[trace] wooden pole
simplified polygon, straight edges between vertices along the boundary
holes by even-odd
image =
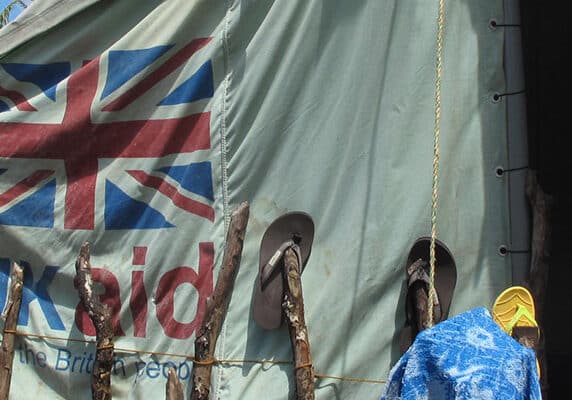
[[[166,400],[183,400],[184,398],[183,388],[182,384],[178,378],[175,371],[173,367],[168,368],[168,378],[166,388]]]
[[[242,202],[232,215],[227,234],[222,268],[219,274],[213,295],[208,299],[204,318],[195,340],[195,360],[193,368],[191,400],[209,400],[212,366],[216,343],[230,299],[235,280],[240,264],[244,239],[249,215],[249,206],[247,202]]]
[[[92,400],[109,400],[112,398],[111,391],[111,371],[113,364],[114,349],[113,338],[113,329],[111,317],[111,311],[107,305],[101,303],[93,288],[93,282],[91,274],[90,255],[90,250],[89,243],[85,242],[82,246],[77,260],[75,266],[76,270],[75,285],[78,291],[82,303],[95,327],[96,333],[96,355],[91,380]]]
[[[415,334],[419,334],[423,330],[429,327],[427,323],[429,322],[428,313],[428,284],[421,280],[413,282],[411,286],[407,289],[413,293],[412,299],[413,301],[413,322],[415,325],[414,330]],[[416,270],[417,268],[424,269],[427,263],[421,259],[419,259],[410,266],[411,270]],[[435,312],[433,316],[433,322],[435,319]]]
[[[285,252],[284,257],[284,269],[283,273],[284,285],[284,299],[282,306],[287,324],[289,329],[294,360],[296,388],[296,400],[312,400],[315,398],[314,389],[314,372],[310,350],[308,332],[305,321],[303,297],[301,281],[301,269],[296,254],[292,248],[288,248]]]
[[[12,263],[11,282],[8,298],[3,317],[5,316],[5,320],[2,344],[0,351],[0,400],[8,400],[10,389],[14,351],[15,335],[22,297],[23,285],[23,279],[24,273],[22,267],[15,262]]]
[[[548,282],[549,263],[552,227],[551,229],[551,221],[553,198],[545,193],[538,182],[536,171],[529,171],[526,190],[528,199],[532,210],[532,218],[533,226],[532,235],[531,258],[529,285],[533,296],[535,300],[536,318],[540,326],[543,327],[544,317],[545,298]],[[540,380],[543,397],[544,400],[548,399],[548,376],[545,346],[545,335],[541,334],[536,349],[536,353],[540,365],[541,375]]]

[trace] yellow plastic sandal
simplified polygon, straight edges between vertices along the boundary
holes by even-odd
[[[497,324],[511,336],[512,330],[515,326],[538,326],[535,319],[535,307],[533,298],[531,294],[526,288],[519,286],[513,286],[503,291],[494,302],[492,310],[493,318]]]
[[[531,293],[526,288],[519,286],[514,286],[505,290],[498,296],[493,305],[492,311],[493,319],[508,335],[513,336],[513,332],[515,328],[536,328],[536,339],[538,339],[540,334],[540,330],[537,322],[535,318],[535,309],[534,300]],[[537,357],[536,362],[539,377],[540,375],[540,367]]]
[[[514,336],[513,333],[514,328],[525,327],[533,327],[538,329],[538,325],[533,314],[531,314],[527,307],[517,303],[516,307],[516,311],[509,322],[506,324],[505,329],[509,335]]]

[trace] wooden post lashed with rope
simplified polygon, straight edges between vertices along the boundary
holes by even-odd
[[[95,361],[92,373],[91,380],[92,400],[109,400],[112,398],[111,391],[111,371],[113,364],[114,351],[113,336],[114,335],[111,317],[111,311],[109,307],[101,302],[94,290],[91,272],[89,243],[85,242],[82,246],[77,260],[75,266],[76,270],[75,285],[78,291],[80,299],[94,325],[96,333],[96,348]]]
[[[195,359],[193,365],[191,400],[209,400],[212,367],[217,339],[224,320],[224,316],[227,310],[235,280],[240,264],[244,239],[249,215],[249,206],[248,202],[243,202],[232,214],[227,234],[222,267],[212,296],[208,299],[204,318],[195,340]]]
[[[0,400],[8,400],[9,396],[12,372],[13,359],[14,355],[14,347],[17,323],[21,304],[23,287],[23,279],[24,273],[22,267],[15,262],[12,262],[11,283],[7,302],[3,316],[5,320],[2,343],[0,351]]]
[[[309,341],[308,332],[305,321],[303,297],[301,281],[301,265],[299,265],[299,259],[292,248],[288,248],[284,254],[284,298],[282,306],[287,324],[289,329],[294,360],[294,369],[296,388],[296,400],[312,400],[315,398],[314,389],[314,372],[311,355]]]

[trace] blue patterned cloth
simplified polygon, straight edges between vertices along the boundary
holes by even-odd
[[[406,400],[433,399],[438,400],[461,399],[512,399],[535,400],[541,398],[535,355],[532,350],[521,345],[503,331],[493,320],[486,308],[476,308],[445,321],[421,332],[409,349],[392,369],[381,400],[401,399]]]

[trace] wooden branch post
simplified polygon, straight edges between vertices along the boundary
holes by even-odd
[[[168,370],[168,378],[166,388],[166,400],[184,400],[183,386],[177,376],[174,368],[170,367]]]
[[[14,351],[15,335],[22,297],[23,285],[23,279],[24,273],[22,267],[14,262],[12,263],[11,282],[8,298],[3,317],[5,316],[5,320],[2,344],[0,351],[0,400],[8,400],[10,389]]]
[[[536,172],[529,171],[526,190],[528,199],[532,210],[532,220],[533,224],[532,235],[531,258],[529,285],[535,301],[536,314],[536,318],[542,329],[545,315],[544,310],[546,293],[548,281],[549,263],[551,239],[551,218],[553,198],[545,193],[538,182]],[[548,377],[547,364],[545,346],[545,335],[541,333],[539,342],[537,346],[536,352],[540,366],[541,374],[540,382],[543,394],[543,398],[547,399]]]
[[[75,285],[78,291],[82,303],[95,327],[96,333],[96,352],[94,365],[91,380],[92,400],[109,400],[112,398],[111,393],[111,371],[113,364],[114,349],[113,338],[113,329],[111,317],[111,311],[107,305],[101,303],[94,290],[91,272],[89,243],[85,242],[82,246],[75,266],[76,270]]]
[[[249,214],[249,206],[247,202],[242,202],[232,215],[227,234],[222,268],[219,274],[213,295],[208,299],[204,318],[195,340],[195,360],[193,368],[191,400],[209,400],[212,366],[217,339],[222,326],[240,263],[243,245]]]
[[[314,372],[312,364],[309,341],[308,332],[305,321],[303,297],[301,281],[301,269],[296,254],[292,248],[288,248],[285,252],[284,257],[284,269],[283,273],[284,285],[284,298],[282,306],[287,324],[289,329],[294,360],[296,388],[296,400],[312,400],[315,398],[314,389]]]

